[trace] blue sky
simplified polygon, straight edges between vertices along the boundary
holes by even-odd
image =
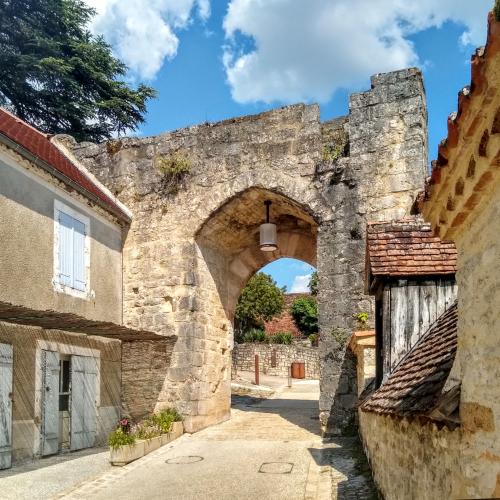
[[[456,109],[458,91],[470,82],[470,56],[475,47],[484,43],[486,34],[486,15],[494,0],[420,0],[412,3],[392,0],[154,0],[85,0],[98,11],[92,31],[103,35],[115,52],[130,68],[130,82],[144,81],[158,89],[159,98],[149,103],[146,121],[137,133],[151,135],[207,121],[216,121],[235,116],[255,113],[294,102],[320,102],[322,119],[348,114],[348,94],[368,88],[370,74],[416,65],[423,69],[429,116],[429,158],[435,159],[439,141],[446,136],[446,117]],[[283,259],[266,268],[279,283],[291,289],[295,278],[306,275],[311,271],[305,264]]]

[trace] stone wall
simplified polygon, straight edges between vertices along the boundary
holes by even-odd
[[[162,340],[122,342],[122,413],[132,418],[133,422],[137,422],[150,414],[166,405],[159,404],[159,396],[164,389],[165,375],[168,369],[174,345],[166,338]]]
[[[422,424],[415,420],[400,419],[359,411],[359,421],[363,444],[372,469],[374,479],[385,500],[420,500],[466,498],[458,494],[461,483],[461,473],[459,463],[461,430],[450,430],[445,427],[439,428],[434,424]]]
[[[480,497],[500,497],[500,397],[499,390],[500,370],[500,346],[498,340],[500,329],[499,315],[500,307],[500,240],[496,221],[500,221],[500,178],[494,187],[489,204],[483,210],[472,217],[466,231],[456,236],[458,251],[458,264],[457,281],[459,293],[458,308],[459,314],[458,336],[459,344],[456,361],[450,376],[461,381],[461,393],[460,414],[464,431],[464,448],[469,449],[470,453],[464,453],[462,467],[467,486],[463,496]]]
[[[319,309],[321,362],[321,419],[323,430],[337,433],[353,419],[356,393],[354,358],[330,336],[333,328],[353,329],[353,313],[372,310],[372,300],[363,295],[364,229],[366,219],[400,217],[408,214],[413,197],[422,184],[426,166],[426,110],[421,74],[416,68],[373,77],[371,91],[350,96],[350,115],[321,125],[318,105],[294,105],[253,116],[196,126],[153,137],[124,139],[96,145],[87,143],[72,145],[74,153],[135,215],[124,246],[124,322],[129,326],[153,330],[164,335],[179,335],[157,403],[177,406],[184,415],[188,433],[230,417],[230,378],[234,309],[244,283],[262,266],[281,257],[295,257],[318,267],[320,279]],[[272,200],[271,219],[278,224],[278,252],[261,252],[258,243],[258,228],[264,217],[263,201]],[[183,175],[171,176],[167,167],[180,160],[187,170]]]
[[[288,345],[274,345],[255,343],[244,343],[242,344],[235,344],[232,354],[232,373],[236,375],[238,371],[254,371],[255,359],[255,355],[258,353],[261,372],[268,375],[283,377],[288,377],[290,367],[292,362],[305,362],[305,379],[318,379],[320,374],[319,367],[319,355],[318,348],[305,345],[296,344]]]

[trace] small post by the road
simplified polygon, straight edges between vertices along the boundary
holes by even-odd
[[[255,354],[255,385],[259,385],[259,355],[257,354]]]
[[[291,364],[288,368],[288,386],[289,388],[292,387],[292,375],[291,370],[292,372],[291,366]]]

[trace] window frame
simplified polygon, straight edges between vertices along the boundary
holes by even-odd
[[[54,252],[53,287],[56,292],[65,294],[88,300],[90,296],[90,218],[59,200],[55,199],[54,202]],[[60,231],[59,216],[61,212],[73,218],[82,223],[85,227],[84,250],[85,280],[85,290],[79,290],[68,285],[61,283],[60,278],[60,270],[59,253],[60,249],[59,240]]]

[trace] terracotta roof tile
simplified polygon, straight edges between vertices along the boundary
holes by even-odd
[[[367,227],[367,267],[368,279],[376,277],[397,277],[449,275],[455,274],[457,253],[454,242],[448,241],[442,241],[433,235],[430,224],[417,218],[395,221],[369,223]]]
[[[437,408],[443,394],[443,388],[449,374],[454,361],[457,347],[457,303],[455,302],[447,311],[443,313],[407,354],[398,365],[382,386],[361,403],[360,408],[364,411],[407,417],[428,416]]]
[[[66,178],[77,184],[83,191],[99,199],[104,208],[123,219],[128,221],[129,217],[122,209],[119,205],[114,202],[96,183],[74,164],[50,141],[49,137],[28,124],[6,110],[0,107],[0,134],[6,137],[17,144],[37,158],[43,161],[61,174]]]

